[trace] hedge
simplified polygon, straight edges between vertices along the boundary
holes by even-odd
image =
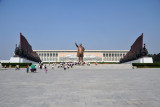
[[[11,65],[11,67],[16,67],[14,66],[18,65],[22,68],[27,66],[27,65],[31,66],[32,63],[1,63],[4,68],[5,64],[7,68],[8,67]]]
[[[132,63],[132,65],[137,67],[138,68],[160,68],[160,63]]]
[[[96,63],[101,64],[119,64],[119,62],[97,62]],[[57,63],[58,64],[63,63],[65,62],[50,62],[50,64]],[[43,62],[43,64],[49,64],[49,62]],[[89,62],[92,64],[93,64],[96,62]]]
[[[119,62],[89,62],[92,64],[96,63],[101,64],[119,64]]]

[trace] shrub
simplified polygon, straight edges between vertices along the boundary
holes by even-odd
[[[160,63],[132,63],[132,65],[137,67],[138,68],[160,68]]]
[[[31,66],[32,63],[2,63],[3,68],[6,64],[6,67],[10,67],[8,66],[15,67],[17,65],[18,65],[22,68],[26,67],[27,65]]]
[[[101,64],[119,64],[119,62],[97,62],[96,63]],[[93,64],[96,62],[89,62],[92,64]]]

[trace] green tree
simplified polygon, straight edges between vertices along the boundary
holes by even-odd
[[[148,56],[153,58],[153,62],[160,62],[160,53],[158,54],[149,54]]]

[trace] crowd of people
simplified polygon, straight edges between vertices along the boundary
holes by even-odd
[[[26,71],[27,73],[32,72],[36,72],[38,67],[38,69],[43,69],[44,69],[44,70],[47,74],[48,68],[48,67],[52,69],[50,70],[54,70],[56,68],[63,68],[65,70],[72,68],[74,67],[72,66],[84,66],[85,65],[90,66],[90,64],[88,61],[87,63],[83,62],[84,63],[78,62],[63,62],[61,63],[54,63],[50,64],[52,63],[46,64],[41,63],[37,64],[32,64],[31,66],[27,65],[26,67]],[[15,70],[19,70],[20,69],[20,65],[16,65],[15,68]],[[5,68],[7,68],[6,64],[4,67]],[[96,63],[95,65],[97,65]],[[9,68],[11,68],[10,66]]]
[[[84,63],[78,62],[63,62],[58,64],[56,63],[49,64],[51,63],[47,64],[40,63],[39,66],[38,64],[39,69],[44,69],[47,74],[48,68],[49,67],[51,66],[51,69],[53,70],[56,68],[54,67],[59,68],[63,68],[65,70],[72,68],[74,67],[72,66],[81,66],[79,65],[84,66],[86,64],[88,66],[90,66],[90,63],[88,63],[82,62]],[[31,69],[31,73],[32,72],[36,72],[36,68],[37,69],[35,64],[35,67],[32,67],[33,65],[32,63],[30,71]],[[29,66],[27,64],[26,70],[28,74],[29,71]],[[33,70],[34,68],[34,71]]]
[[[76,64],[71,62],[67,63],[63,62],[64,63],[59,63],[61,64],[57,67],[60,68],[64,68],[64,70],[71,68]]]

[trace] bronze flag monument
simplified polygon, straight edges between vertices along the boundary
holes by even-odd
[[[20,45],[17,47],[16,45],[15,53],[15,57],[19,57],[29,60],[36,62],[41,62],[40,58],[37,53],[32,50],[32,46],[28,43],[27,39],[21,34],[23,33],[20,33]]]
[[[138,37],[131,47],[130,51],[120,60],[120,63],[129,62],[129,61],[138,60],[136,59],[141,58],[148,55],[148,52],[145,46],[145,43],[143,48],[143,34],[142,32],[141,36]]]
[[[76,42],[75,44],[78,49],[77,54],[78,59],[79,57],[79,63],[81,61],[83,64],[83,59],[84,53],[83,55],[85,48],[82,46],[81,42],[79,46],[78,46]]]

